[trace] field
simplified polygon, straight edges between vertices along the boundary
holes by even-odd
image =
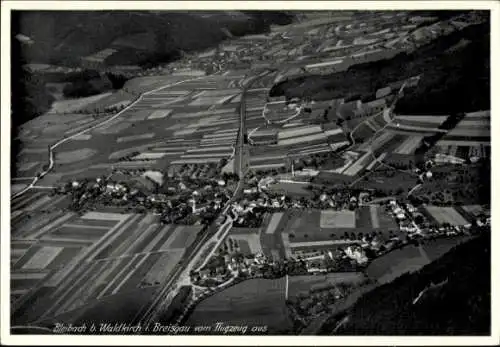
[[[321,275],[311,275],[293,276],[289,276],[289,297],[293,297],[302,294],[307,294],[311,291],[337,285],[341,283],[350,284],[356,284],[361,283],[364,279],[364,274],[357,272],[349,272],[347,273],[332,273]]]
[[[453,225],[460,225],[462,226],[470,223],[463,216],[452,207],[427,206],[425,208],[435,221],[440,224],[447,223]]]
[[[89,105],[98,102],[98,101],[111,95],[111,92],[100,94],[88,97],[68,100],[63,100],[54,102],[49,113],[62,114],[69,113],[73,113],[86,108]]]
[[[222,322],[228,325],[247,325],[250,327],[258,325],[263,325],[268,327],[268,333],[277,333],[288,330],[292,327],[290,319],[288,317],[287,308],[285,304],[285,278],[275,280],[259,279],[249,280],[226,289],[206,299],[197,305],[193,313],[189,317],[185,325],[212,325],[218,322]]]
[[[170,165],[197,163],[219,163],[221,159],[228,159],[232,155],[239,124],[237,104],[225,104],[239,89],[228,89],[229,84],[235,86],[242,77],[237,76],[203,76],[199,78],[175,77],[170,80],[168,76],[155,78],[146,78],[129,81],[126,86],[127,90],[138,88],[148,89],[163,87],[143,97],[124,111],[116,118],[86,133],[65,142],[56,149],[55,167],[60,180],[89,178],[101,174],[108,174],[111,167],[125,169],[164,169]],[[72,119],[66,123],[62,123],[52,115],[44,115],[27,124],[20,133],[20,139],[23,143],[22,150],[17,160],[18,167],[23,169],[18,176],[33,177],[46,160],[39,158],[41,154],[48,154],[47,146],[56,142],[62,138],[61,131],[69,135],[101,123],[104,119],[100,117],[95,118],[91,115],[65,115],[65,119]],[[190,104],[199,98],[199,93],[220,94],[209,98],[218,98],[196,106]],[[116,93],[99,99],[96,103],[105,103],[107,99],[115,97]],[[40,180],[40,185],[48,185],[49,175]],[[82,140],[86,145],[82,150]],[[113,103],[123,102],[117,99]],[[135,101],[135,97],[127,99]]]
[[[13,201],[12,236],[12,253],[11,260],[14,309],[25,322],[35,319],[50,319],[74,310],[83,308],[87,305],[113,296],[131,292],[163,282],[183,256],[185,249],[191,245],[202,226],[159,225],[159,216],[149,214],[145,215],[104,212],[89,212],[81,216],[53,208],[63,203],[64,196],[49,197],[40,193],[26,195]],[[25,294],[33,290],[35,303],[28,307]],[[31,218],[15,211],[30,211]]]
[[[355,211],[344,211],[326,210],[322,210],[320,217],[320,228],[355,228]]]
[[[435,260],[443,255],[455,246],[470,238],[464,238],[442,239],[428,240],[422,245],[418,246],[410,245],[404,247],[393,251],[376,259],[370,264],[366,270],[367,275],[371,278],[376,280],[380,283],[387,283],[407,272],[412,272],[418,270],[424,266]]]
[[[260,244],[265,255],[276,259],[281,259],[299,254],[306,254],[320,250],[332,250],[358,241],[361,235],[375,231],[384,239],[389,239],[393,231],[399,229],[392,216],[384,211],[381,206],[361,206],[357,211],[309,210],[303,211],[293,210],[265,215],[260,234]]]

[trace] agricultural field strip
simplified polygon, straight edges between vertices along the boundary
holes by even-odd
[[[415,122],[432,123],[441,124],[449,117],[447,116],[437,116],[433,115],[427,116],[421,115],[423,116],[417,115],[397,115],[394,117],[394,121],[410,121]]]
[[[285,146],[297,144],[304,142],[306,142],[318,140],[326,140],[326,136],[322,131],[321,133],[310,135],[291,138],[288,139],[278,140],[278,146]]]
[[[382,132],[381,134],[371,141],[367,141],[357,148],[361,151],[366,151],[371,149],[371,151],[375,151],[392,139],[395,135],[395,134],[388,132]]]
[[[292,242],[290,243],[290,247],[291,249],[296,248],[315,247],[326,246],[339,245],[358,244],[361,242],[359,241],[352,241],[332,240],[327,240],[323,241],[318,241],[296,242]]]
[[[134,266],[134,267],[127,275],[115,288],[112,292],[112,294],[116,294],[129,278],[134,274],[135,270],[139,268],[146,260],[148,257],[146,254],[139,262],[139,263]]]
[[[14,199],[11,205],[11,211],[21,210],[27,206],[35,200],[46,194],[39,192],[34,192],[34,193]]]
[[[397,125],[393,123],[390,123],[388,127],[392,129],[402,130],[417,131],[433,132],[435,133],[439,132],[441,133],[445,133],[448,131],[447,130],[436,128],[438,127],[431,127],[417,126],[413,126],[401,124]]]
[[[423,136],[410,136],[393,152],[400,154],[409,154],[413,153],[420,143],[423,138]]]
[[[142,243],[140,242],[155,230],[156,226],[155,224],[147,226],[142,220],[137,227],[133,228],[130,235],[128,235],[126,239],[119,244],[116,248],[111,251],[111,257],[119,257],[134,254],[140,252],[140,249],[134,252],[136,245]]]
[[[19,171],[28,171],[32,169],[41,163],[37,161],[34,162],[30,162],[21,164],[18,168]],[[46,151],[47,150],[44,150],[44,154]]]
[[[102,279],[107,275],[113,270],[113,266],[105,266],[108,264],[94,264],[92,265],[98,268],[91,267],[93,271],[89,271],[90,276],[85,282],[78,286],[73,291],[69,291],[65,299],[57,308],[54,315],[58,315],[71,310],[79,306],[84,304],[87,298],[97,286],[101,284]]]
[[[154,137],[155,135],[155,133],[147,133],[139,135],[134,135],[122,137],[117,138],[116,142],[119,143],[123,143],[135,141],[139,140],[150,139]]]
[[[198,148],[185,151],[188,153],[200,152],[217,151],[227,151],[229,147],[225,146],[213,146],[215,147],[203,148]]]
[[[447,135],[450,136],[457,136],[476,137],[474,136],[481,137],[487,137],[491,136],[491,130],[489,129],[467,127],[469,128],[462,128],[458,129],[456,128],[449,131]]]
[[[94,257],[98,254],[110,243],[118,237],[134,223],[140,216],[134,215],[126,215],[125,218],[121,220],[104,235],[102,236],[100,240],[89,247],[84,252],[80,252],[78,256],[73,258],[63,269],[50,278],[47,284],[49,286],[58,287],[53,297],[57,297],[59,288],[63,288],[75,278],[78,278],[79,269],[78,266],[85,262],[87,263],[94,259]]]
[[[376,164],[380,164],[383,159],[387,156],[387,152],[382,152],[378,157],[374,158],[374,159],[371,163],[366,166],[366,170],[372,170],[373,168]]]
[[[358,159],[349,167],[345,170],[342,173],[346,175],[353,176],[357,174],[365,165],[367,161],[368,160],[369,160],[372,154],[369,150],[369,152],[367,152]]]
[[[274,234],[274,233],[282,218],[284,214],[285,213],[279,212],[275,213],[273,213],[265,232],[267,234]]]
[[[283,163],[277,163],[275,164],[271,164],[253,165],[249,165],[250,169],[255,170],[264,169],[268,169],[284,167],[286,165]]]
[[[473,141],[475,140],[467,141],[461,141],[445,140],[442,140],[438,141],[437,146],[462,146],[466,147],[473,146],[477,146],[481,145],[489,147],[491,146],[491,142],[489,141]]]
[[[355,228],[356,224],[356,214],[352,211],[321,210],[320,215],[320,228]]]
[[[59,286],[55,287],[55,290],[51,293],[54,300],[51,306],[47,309],[43,315],[43,317],[49,316],[54,313],[56,313],[60,310],[61,306],[65,304],[68,298],[75,294],[75,293],[82,283],[86,283],[90,279],[98,274],[94,269],[99,264],[95,263],[79,269],[78,276],[75,276],[73,280],[68,283],[63,287]]]
[[[62,251],[63,247],[51,247],[47,246],[40,249],[22,266],[22,269],[43,269],[47,267],[58,255]]]
[[[465,225],[469,222],[464,218],[452,207],[425,206],[426,210],[440,223],[449,223],[452,225]]]
[[[370,212],[372,227],[376,229],[380,228],[379,218],[378,214],[379,212],[378,205],[370,205],[369,208],[370,208]]]
[[[49,203],[52,199],[50,196],[46,195],[44,195],[39,199],[35,201],[31,202],[23,208],[21,209],[25,212],[33,212],[43,206],[43,207],[47,207],[47,203]]]
[[[148,283],[152,283],[157,282],[162,283],[169,274],[170,274],[182,257],[183,252],[173,251],[169,251],[167,252],[163,251],[163,253],[159,260],[154,264],[145,276],[143,280]]]
[[[33,239],[37,239],[39,238],[46,233],[53,230],[57,228],[63,224],[68,220],[74,217],[75,213],[66,213],[60,217],[38,230],[33,233],[29,234],[26,238]]]
[[[321,126],[307,126],[305,127],[295,128],[290,130],[286,130],[286,131],[282,130],[278,132],[278,140],[283,139],[299,136],[304,136],[309,134],[322,132],[322,130]]]
[[[131,159],[135,161],[136,160],[154,160],[163,158],[164,156],[181,154],[185,152],[145,152],[132,157]]]

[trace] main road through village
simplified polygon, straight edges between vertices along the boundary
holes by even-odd
[[[270,72],[266,71],[249,79],[247,84],[242,86],[241,97],[239,108],[240,124],[234,156],[234,167],[237,172],[239,180],[232,197],[226,204],[222,210],[221,215],[225,216],[225,222],[221,225],[215,222],[208,226],[201,237],[195,242],[165,281],[161,285],[154,297],[139,311],[134,319],[134,323],[141,323],[145,326],[165,310],[173,297],[177,294],[178,284],[189,284],[189,272],[200,263],[204,265],[231,228],[232,218],[227,214],[231,205],[241,193],[247,165],[244,137],[246,133],[245,121],[246,117],[246,92],[256,80]],[[207,76],[196,77],[165,85],[143,93],[133,102],[121,111],[97,124],[70,136],[63,138],[48,148],[48,165],[46,169],[33,178],[32,182],[20,191],[12,195],[11,200],[19,197],[35,187],[38,182],[53,169],[55,163],[54,152],[57,147],[76,137],[98,128],[118,118],[148,95],[172,86],[189,81],[201,79]],[[222,73],[217,71],[214,75]]]
[[[240,123],[234,157],[234,166],[239,178],[239,180],[232,197],[226,204],[222,210],[222,214],[225,218],[225,222],[220,225],[215,221],[207,227],[202,237],[200,237],[177,265],[168,278],[161,284],[160,288],[153,299],[149,302],[139,311],[134,319],[133,323],[140,323],[145,327],[161,314],[168,306],[182,284],[189,284],[189,274],[191,270],[203,266],[224,239],[231,228],[232,220],[228,212],[232,203],[240,196],[242,189],[247,166],[247,162],[244,139],[246,132],[246,92],[257,79],[263,76],[269,72],[265,71],[264,72],[251,78],[247,84],[243,86],[239,109]]]

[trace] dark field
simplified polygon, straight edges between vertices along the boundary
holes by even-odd
[[[287,314],[287,308],[285,305],[285,278],[275,279],[277,280],[259,279],[255,279],[246,281],[229,288],[210,297],[203,301],[197,306],[185,325],[211,325],[221,321],[225,324],[238,325],[238,324],[252,326],[261,325],[268,326],[268,333],[277,333],[286,331],[292,327],[291,322]]]

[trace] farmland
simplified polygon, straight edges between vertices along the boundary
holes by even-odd
[[[392,281],[396,278],[408,272],[414,272],[442,256],[455,246],[470,239],[467,237],[456,239],[447,239],[445,238],[429,240],[419,246],[409,245],[391,252],[374,260],[366,270],[367,275],[371,278],[376,280],[380,283],[388,283]]]
[[[452,55],[444,57],[441,51],[463,30],[466,35],[479,30],[475,24],[486,21],[481,15],[467,14],[452,21],[414,16],[410,12],[374,14],[352,11],[339,16],[306,13],[299,22],[251,37],[239,37],[226,28],[218,34],[228,37],[222,46],[201,52],[184,51],[175,63],[148,68],[130,66],[132,76],[121,90],[80,99],[57,101],[52,110],[21,126],[16,141],[22,145],[13,160],[17,166],[11,181],[12,193],[30,187],[11,200],[11,298],[14,324],[65,321],[135,321],[169,317],[190,325],[234,324],[264,326],[267,334],[290,333],[303,315],[307,318],[330,310],[366,282],[385,283],[434,261],[462,239],[462,226],[483,223],[490,214],[486,159],[491,155],[490,113],[483,97],[472,96],[471,106],[460,100],[467,110],[446,110],[437,102],[432,102],[437,112],[407,112],[413,93],[448,96],[443,90],[428,90],[430,81],[458,82],[445,72],[454,71]],[[85,64],[119,60],[129,52],[151,44],[176,45],[140,32],[113,38],[113,44],[80,54]],[[169,305],[180,286],[193,295],[191,304]],[[414,201],[420,222],[406,211],[402,215],[390,209],[396,201],[409,210]],[[426,156],[435,159],[424,172],[415,163],[426,145]],[[453,237],[422,241],[412,240],[439,232]],[[470,44],[453,46],[457,56],[469,55]],[[424,69],[443,59],[445,63],[434,76]],[[376,198],[392,200],[386,206],[374,205]],[[459,159],[462,165],[450,166],[449,159]],[[285,293],[298,302],[285,302]],[[340,272],[309,276],[305,273]],[[359,272],[367,264],[366,275]]]
[[[255,279],[243,282],[211,296],[200,303],[189,317],[185,325],[212,325],[218,322],[223,322],[228,325],[247,325],[250,327],[259,325],[268,327],[267,333],[272,333],[276,334],[288,331],[293,326],[288,316],[288,310],[285,304],[285,280],[283,278],[275,280]]]
[[[51,210],[51,206],[56,206],[64,203],[59,195],[51,197],[40,193],[36,193],[29,196],[23,197],[13,205],[12,234],[12,247],[14,251],[11,258],[14,311],[20,313],[17,319],[26,320],[40,319],[47,320],[74,310],[84,311],[87,304],[96,304],[109,297],[139,290],[145,287],[157,285],[167,278],[177,262],[181,260],[185,249],[191,245],[201,227],[168,225],[160,226],[158,216],[150,215],[118,214],[107,212],[89,212],[80,216],[74,213]],[[29,218],[22,214],[16,214],[16,210],[31,214]]]

